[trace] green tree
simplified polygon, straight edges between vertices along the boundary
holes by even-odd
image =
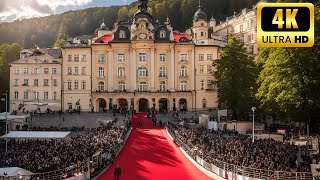
[[[236,119],[239,114],[250,111],[250,107],[251,107],[254,100],[254,96],[256,88],[257,70],[257,66],[254,62],[252,56],[247,53],[242,43],[232,36],[229,36],[227,46],[222,50],[221,56],[218,60],[214,61],[214,65],[217,70],[214,73],[216,80],[215,82],[218,88],[218,95],[219,103],[225,105],[232,110]]]
[[[59,48],[63,47],[66,42],[64,39],[59,39],[55,42],[53,47],[55,48]]]
[[[118,21],[126,21],[130,19],[129,15],[129,11],[128,11],[127,7],[123,6],[125,7],[120,8],[118,12]]]

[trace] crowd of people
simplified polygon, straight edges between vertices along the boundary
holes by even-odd
[[[4,140],[0,141],[0,163],[0,167],[20,167],[31,171],[37,173],[52,171],[60,169],[67,169],[71,167],[80,167],[88,158],[93,156],[96,152],[100,151],[102,154],[102,161],[111,161],[115,156],[113,149],[124,141],[120,140],[129,127],[129,122],[127,122],[125,128],[122,128],[113,123],[110,123],[102,127],[97,128],[97,131],[93,132],[89,132],[83,135],[77,135],[65,140],[13,140],[8,142],[8,152],[6,155]]]
[[[297,146],[288,144],[270,139],[260,139],[253,142],[251,138],[247,136],[237,136],[227,137],[217,136],[211,133],[207,130],[203,128],[191,128],[187,126],[181,126],[170,123],[170,127],[172,127],[174,135],[185,143],[194,147],[199,155],[206,161],[212,163],[216,160],[239,166],[252,168],[253,169],[261,169],[273,171],[307,172],[310,172],[310,165],[312,161],[306,146]]]

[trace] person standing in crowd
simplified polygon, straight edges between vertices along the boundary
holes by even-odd
[[[139,128],[140,127],[142,126],[142,122],[141,119],[139,119],[138,124]]]
[[[119,180],[121,175],[121,169],[119,165],[118,164],[116,168],[115,166],[114,173],[115,180]]]

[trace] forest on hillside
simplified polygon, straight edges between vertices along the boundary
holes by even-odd
[[[104,7],[99,7],[73,11],[69,11],[61,14],[44,17],[19,20],[9,23],[4,23],[0,24],[0,43],[18,43],[25,48],[31,48],[35,46],[44,47],[52,47],[54,43],[57,39],[78,36],[78,35],[93,34],[96,28],[98,28],[104,19],[106,25],[111,28],[117,20],[130,20],[137,10],[137,3],[135,2],[127,6],[122,7],[118,6]],[[169,17],[175,30],[184,31],[191,26],[192,18],[198,7],[198,0],[149,0],[149,9],[155,20],[162,21]],[[238,11],[246,7],[251,8],[258,0],[202,0],[201,2],[208,17],[214,16],[217,20],[217,21],[224,20],[226,16],[233,15],[233,11]]]
[[[117,20],[130,20],[137,10],[137,1],[127,6],[96,7],[82,10],[70,11],[60,14],[44,17],[19,20],[9,23],[4,23],[0,24],[0,44],[5,43],[18,43],[25,48],[31,48],[37,46],[42,48],[47,47],[52,47],[55,41],[62,38],[73,37],[83,35],[93,34],[102,22],[103,18],[106,25],[111,28]],[[191,26],[192,18],[198,7],[199,0],[149,0],[149,9],[155,20],[164,21],[168,16],[175,30],[184,31]],[[244,8],[250,8],[258,2],[258,0],[201,0],[202,5],[209,18],[213,15],[217,22],[224,21],[227,16],[230,16]],[[280,1],[299,1],[297,0],[277,0]]]

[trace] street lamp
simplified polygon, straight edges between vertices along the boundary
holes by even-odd
[[[6,139],[5,137],[6,141],[6,155],[8,151],[8,136],[7,138],[8,130],[7,118],[8,106],[8,91],[6,91],[5,96],[6,109],[5,118],[5,130],[6,128],[5,132],[6,136],[5,135]]]
[[[253,113],[253,123],[252,136],[252,141],[254,144],[255,136],[254,138],[255,125],[254,126],[255,114],[254,113],[256,109],[256,107],[252,107],[251,109]]]

